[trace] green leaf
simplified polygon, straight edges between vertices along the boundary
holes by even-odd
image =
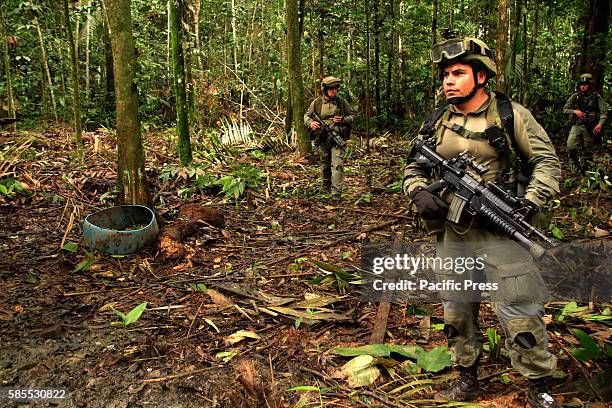
[[[597,344],[588,334],[578,328],[573,330],[575,336],[580,340],[582,347],[578,348],[574,347],[569,350],[578,360],[587,361],[592,359],[596,359],[602,357],[602,352]]]
[[[408,358],[417,359],[418,353],[424,351],[421,347],[414,345],[389,345],[389,348],[392,353],[396,353]]]
[[[121,322],[125,322],[126,319],[126,315],[120,311],[118,310],[113,309],[113,312],[123,321]]]
[[[452,365],[451,356],[446,347],[443,346],[436,347],[429,352],[421,350],[417,352],[417,364],[425,370],[431,372],[438,372]]]
[[[551,232],[554,238],[560,240],[564,238],[564,236],[562,232],[558,227],[554,226],[553,228],[552,226]]]
[[[86,271],[96,262],[96,258],[94,257],[89,257],[88,255],[88,257],[77,265],[73,271],[73,272]]]
[[[134,323],[138,320],[146,308],[147,304],[147,302],[143,302],[134,308],[125,316],[124,323],[126,326]]]
[[[382,344],[375,344],[371,345],[367,345],[356,347],[338,347],[331,350],[332,353],[337,354],[343,356],[356,356],[367,355],[375,357],[386,357],[390,355],[391,351],[388,345]]]
[[[67,242],[63,247],[62,249],[73,253],[77,251],[78,249],[78,244],[77,244],[73,242]]]

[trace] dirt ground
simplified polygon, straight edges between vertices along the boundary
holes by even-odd
[[[405,197],[384,187],[398,180],[407,145],[390,137],[377,138],[369,154],[352,142],[346,170],[349,189],[342,203],[331,202],[319,194],[317,167],[300,161],[291,152],[279,152],[256,159],[246,151],[235,160],[252,163],[267,174],[267,181],[238,205],[207,189],[193,189],[184,201],[181,196],[190,185],[180,173],[168,184],[160,180],[161,169],[173,160],[165,134],[148,135],[148,173],[159,214],[169,222],[184,202],[212,207],[224,214],[224,228],[203,225],[182,244],[183,255],[177,259],[166,259],[154,245],[135,255],[119,257],[88,255],[82,244],[82,221],[86,215],[112,204],[103,201],[105,193],[113,189],[116,163],[111,134],[89,134],[85,165],[70,160],[65,135],[58,129],[32,135],[39,140],[26,145],[18,158],[1,169],[24,182],[25,193],[0,199],[0,386],[12,388],[66,388],[67,399],[30,403],[1,400],[1,406],[122,407],[241,407],[458,406],[433,402],[433,392],[452,380],[452,371],[407,374],[390,366],[374,385],[353,389],[333,373],[349,359],[331,353],[333,347],[367,345],[376,319],[377,305],[363,300],[354,286],[334,278],[317,284],[312,278],[323,278],[319,261],[339,267],[348,274],[357,272],[363,242],[392,242],[399,233],[408,241],[429,240],[416,224]],[[567,357],[562,350],[580,345],[570,334],[569,324],[554,320],[563,306],[554,304],[546,309],[551,351],[560,356],[558,369],[568,375],[553,384],[557,397],[574,406],[604,407],[610,399],[610,359],[582,362]],[[386,343],[419,345],[426,349],[446,344],[441,331],[442,313],[440,304],[392,304],[386,335]],[[471,407],[525,407],[525,381],[510,371],[507,358],[491,359],[486,353],[480,375],[486,378],[484,396]],[[113,309],[126,313],[144,301],[148,307],[136,323],[123,327]],[[579,321],[574,325],[609,340],[611,330],[605,322]],[[481,325],[502,331],[489,305],[482,305]],[[610,199],[598,196],[602,222],[597,228],[605,231]],[[323,299],[326,315],[295,304]],[[75,252],[60,249],[69,241],[79,245]],[[230,336],[242,329],[251,336],[240,339]],[[229,164],[218,163],[208,171],[220,171]],[[23,144],[15,142],[4,147],[16,149]],[[103,146],[94,153],[94,138]]]

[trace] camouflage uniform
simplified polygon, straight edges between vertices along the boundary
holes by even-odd
[[[567,142],[568,153],[570,157],[579,170],[582,170],[584,162],[592,158],[592,149],[596,144],[596,137],[593,133],[593,128],[599,124],[603,126],[607,117],[608,106],[600,94],[590,89],[593,83],[591,74],[583,74],[578,84],[590,83],[588,92],[579,91],[571,95],[565,104],[563,110],[572,120],[572,125]],[[583,120],[579,118],[574,114],[577,109],[587,114]],[[585,153],[582,166],[580,162],[581,151]]]
[[[509,243],[501,237],[470,221],[462,221],[460,225],[443,220],[425,223],[429,232],[438,234],[441,245],[436,256],[444,258],[448,256],[478,256],[478,251],[487,252],[485,275],[486,279],[500,282],[500,302],[495,302],[495,310],[506,333],[506,344],[511,356],[513,367],[527,378],[533,379],[551,376],[556,366],[556,358],[548,352],[546,328],[542,320],[544,309],[542,303],[546,296],[543,282],[529,253],[514,242]],[[485,181],[493,181],[504,163],[512,164],[515,158],[502,157],[500,151],[491,146],[487,140],[478,140],[471,137],[480,134],[490,125],[496,108],[495,94],[491,92],[487,101],[475,112],[464,115],[455,111],[454,107],[450,104],[435,130],[436,151],[446,158],[452,158],[466,150],[480,164],[488,166],[489,170],[482,176]],[[532,170],[531,179],[525,193],[526,198],[540,207],[559,190],[560,164],[553,147],[545,131],[526,108],[513,102],[515,145]],[[478,328],[478,317],[479,303],[461,301],[443,293],[445,328],[454,362],[461,367],[469,367],[475,364],[482,350],[482,335]],[[418,187],[432,183],[417,163],[410,163],[405,170],[404,190],[407,195]],[[466,254],[464,242],[476,246],[473,254]],[[451,203],[454,195],[448,192],[440,197],[447,203]],[[452,129],[456,124],[467,130],[463,135]],[[446,220],[456,217],[450,210]]]
[[[344,163],[345,148],[339,147],[334,144],[321,128],[315,131],[310,128],[311,123],[315,120],[312,113],[316,113],[320,119],[330,126],[345,140],[350,139],[351,128],[354,118],[354,114],[350,104],[343,98],[337,95],[334,99],[329,99],[324,91],[323,96],[315,98],[311,103],[304,116],[304,124],[308,129],[318,151],[323,177],[323,187],[326,192],[331,192],[333,198],[340,198],[341,193],[345,188],[343,167]],[[339,115],[343,117],[342,123],[334,124],[332,119],[335,115]],[[332,77],[327,77],[323,81],[325,82],[329,78],[336,80],[339,85],[340,80]]]

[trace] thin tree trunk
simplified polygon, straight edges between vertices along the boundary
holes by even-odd
[[[104,0],[108,13],[114,64],[114,74],[116,94],[116,109],[118,156],[117,186],[120,192],[118,196],[119,203],[142,204],[153,208],[145,170],[145,156],[141,138],[139,114],[138,109],[138,92],[135,80],[136,68],[136,53],[134,45],[133,30],[130,8],[130,0]]]
[[[91,22],[91,9],[93,0],[88,0],[87,8],[86,27],[85,65],[85,97],[88,98],[90,93],[90,44]]]
[[[506,89],[508,94],[511,94],[513,88],[514,78],[515,76],[516,58],[518,50],[518,42],[521,19],[521,14],[522,8],[521,4],[519,0],[515,0],[514,5],[514,15],[512,27],[512,32],[510,44],[511,44],[511,57],[509,71],[506,80],[507,80]]]
[[[522,44],[523,68],[521,86],[520,103],[526,107],[525,98],[529,86],[528,82],[528,67],[529,63],[527,59],[528,55],[527,38],[527,16],[528,12],[527,7],[527,0],[524,0],[523,20],[522,27]]]
[[[535,6],[534,15],[532,21],[531,37],[529,44],[529,53],[528,58],[529,62],[526,66],[526,84],[527,82],[526,94],[524,98],[524,106],[529,107],[531,100],[531,67],[533,62],[536,49],[537,39],[538,35],[539,13],[540,4],[539,0],[534,0],[534,8]]]
[[[170,10],[171,30],[173,79],[177,122],[178,150],[179,160],[181,165],[185,166],[191,162],[192,156],[190,141],[188,118],[186,86],[185,63],[182,41],[182,25],[181,23],[183,6],[180,0],[170,0]]]
[[[376,115],[378,116],[382,113],[381,110],[380,75],[380,36],[381,30],[382,20],[380,16],[380,0],[373,0],[374,22],[374,59],[375,89],[375,93]]]
[[[497,74],[496,80],[497,88],[503,92],[507,92],[506,86],[505,69],[506,50],[508,41],[508,0],[499,0],[498,5],[499,17],[498,21],[497,38],[496,44],[497,44],[496,56]]]
[[[305,157],[310,157],[312,152],[311,142],[306,132],[303,122],[303,116],[305,111],[304,100],[304,94],[301,61],[301,53],[299,15],[299,7],[298,0],[286,0],[287,49],[289,76],[289,80],[291,84],[291,91],[294,129],[297,135],[298,149],[300,156]]]
[[[369,141],[370,129],[369,125],[370,107],[370,64],[370,37],[369,22],[370,18],[369,9],[369,0],[364,0],[365,19],[366,27],[365,34],[366,38],[365,55],[365,102],[365,117],[366,127],[365,131],[366,145],[366,152],[370,153],[370,145]]]
[[[0,5],[0,32],[3,49],[3,54],[7,92],[8,117],[15,118],[15,112],[13,91],[12,84],[12,75],[10,63],[9,47],[7,30],[3,12],[2,11],[2,5]],[[13,132],[16,131],[16,127],[14,123],[10,127]],[[2,109],[1,105],[0,109]]]
[[[70,54],[71,64],[71,75],[73,90],[73,110],[77,156],[81,161],[83,157],[82,126],[81,118],[80,97],[78,74],[78,64],[75,43],[70,23],[70,19],[68,5],[68,0],[63,0],[63,11],[64,23],[66,31]]]
[[[106,78],[105,82],[106,86],[105,99],[105,107],[108,112],[113,108],[115,98],[114,77],[112,48],[110,36],[110,26],[108,16],[104,0],[102,3],[102,10],[104,19],[103,36],[105,56],[105,73]]]
[[[53,109],[53,115],[56,122],[58,119],[56,102],[53,87],[52,80],[50,72],[46,50],[44,45],[44,41],[38,20],[36,16],[33,19],[33,21],[37,34],[41,51],[41,55],[43,66],[44,71],[46,78]]]
[[[432,0],[432,26],[431,24],[432,45],[437,43],[437,26],[438,4],[437,0]],[[437,93],[438,71],[436,65],[432,63],[431,89],[432,101],[434,108],[437,104]]]
[[[236,15],[236,9],[235,0],[231,0],[231,13],[232,11],[231,18],[232,38],[233,60],[234,72],[238,75],[238,63],[237,50],[238,46],[237,41]]]

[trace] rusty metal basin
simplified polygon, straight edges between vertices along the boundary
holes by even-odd
[[[85,219],[83,225],[84,240],[87,246],[98,251],[103,254],[114,255],[122,255],[135,253],[155,240],[159,231],[154,212],[146,206],[134,205],[124,205],[106,209],[89,215]]]

